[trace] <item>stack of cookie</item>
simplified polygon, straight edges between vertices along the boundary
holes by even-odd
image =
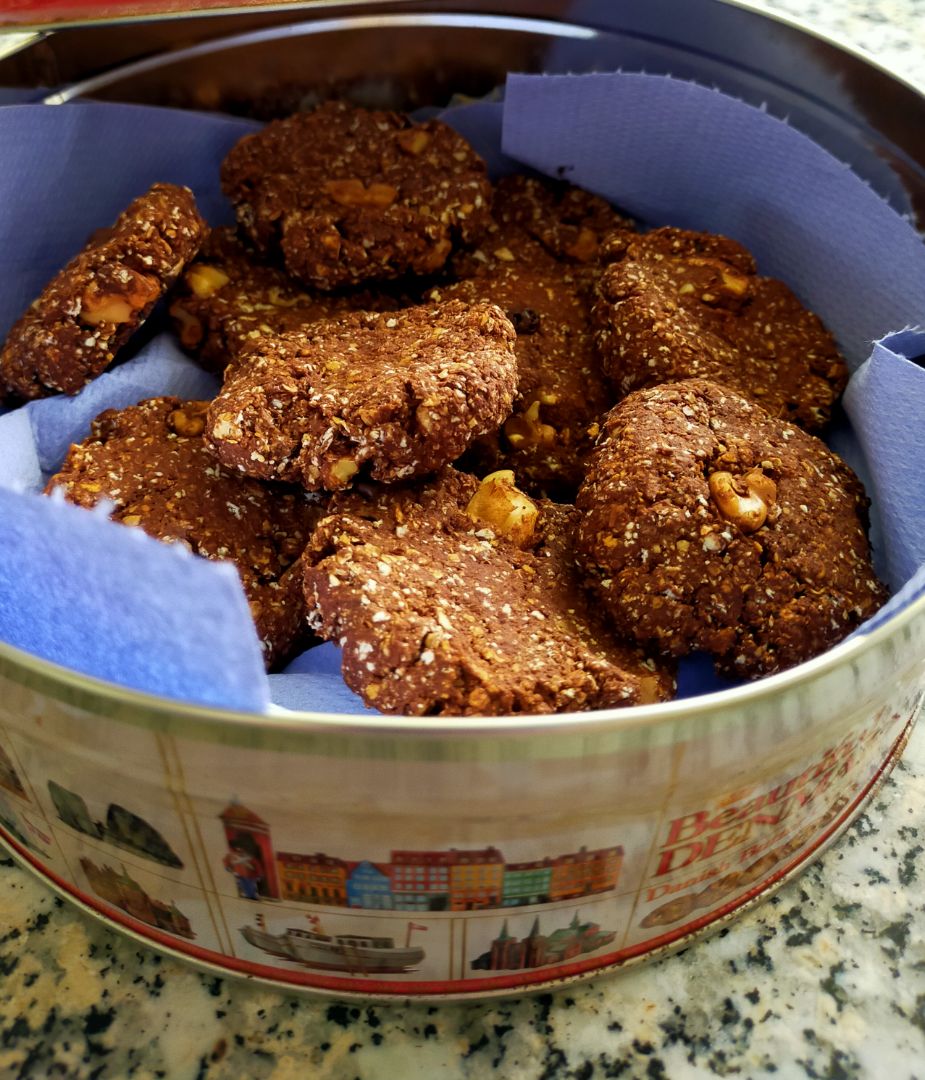
[[[241,139],[222,165],[222,182],[239,224],[207,234],[187,190],[158,184],[72,261],[13,329],[0,356],[0,386],[10,400],[77,391],[106,367],[168,289],[170,317],[183,346],[224,381],[212,403],[158,398],[100,416],[48,486],[84,506],[108,499],[114,519],[238,567],[270,666],[282,664],[313,632],[342,646],[344,680],[374,708],[411,715],[558,712],[657,702],[672,696],[676,658],[707,650],[723,672],[753,679],[824,652],[871,615],[886,597],[871,568],[864,491],[850,470],[819,439],[848,375],[832,336],[783,283],[759,276],[750,253],[730,239],[666,227],[644,233],[600,198],[565,184],[513,175],[492,186],[475,151],[446,124],[330,103]]]

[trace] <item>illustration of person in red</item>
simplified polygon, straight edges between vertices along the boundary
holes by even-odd
[[[259,884],[263,876],[263,869],[257,858],[247,850],[245,846],[238,841],[234,841],[229,844],[230,851],[224,856],[223,863],[224,868],[233,875],[238,892],[242,898],[257,901],[259,892]]]

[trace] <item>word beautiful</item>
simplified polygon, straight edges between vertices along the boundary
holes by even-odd
[[[804,821],[818,807],[820,798],[835,784],[855,775],[867,761],[867,755],[860,752],[881,732],[878,725],[850,736],[836,746],[825,751],[815,763],[796,775],[745,802],[722,808],[714,807],[679,816],[670,822],[653,877],[658,878],[692,866],[706,863],[737,850],[735,862],[748,862],[778,839],[778,827],[786,823],[785,832]],[[657,887],[649,889],[648,899],[652,900],[670,890]]]

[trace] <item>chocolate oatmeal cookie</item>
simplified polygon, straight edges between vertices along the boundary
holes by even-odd
[[[278,334],[301,328],[313,322],[358,310],[395,310],[400,304],[394,296],[364,289],[338,294],[308,292],[280,268],[263,261],[240,240],[232,228],[214,229],[179,281],[169,311],[181,343],[208,370],[220,372],[256,339],[267,334]]]
[[[565,182],[517,174],[501,178],[492,192],[491,223],[473,251],[460,251],[452,260],[452,269],[461,277],[495,273],[512,265],[550,274],[556,266],[567,266],[584,285],[589,277],[581,272],[596,266],[613,246],[620,251],[635,233],[632,221],[617,212],[604,199]]]
[[[273,122],[261,131],[245,137],[232,149],[222,166],[222,188],[235,207],[240,224],[262,252],[280,251],[289,271],[308,284],[323,290],[440,270],[455,246],[472,243],[488,224],[490,189],[484,163],[463,138],[438,120],[416,125],[406,116],[391,112],[371,112],[339,102],[329,102],[310,112]]]
[[[887,595],[872,571],[865,527],[867,502],[857,477],[821,441],[734,392],[705,380],[688,380],[633,393],[609,413],[576,503],[583,513],[576,550],[588,578],[618,629],[636,642],[679,656],[696,649],[713,653],[720,669],[732,675],[754,677],[778,671],[815,656],[846,636],[883,603]]]
[[[525,490],[565,499],[572,499],[584,473],[584,463],[598,431],[597,423],[613,402],[613,394],[603,376],[590,327],[588,300],[573,276],[557,267],[545,272],[514,262],[496,271],[431,290],[430,299],[490,300],[503,310],[517,331],[515,346],[519,386],[512,413],[500,429],[476,441],[463,462],[479,474],[503,467],[512,468]]]
[[[400,486],[334,497],[330,515],[321,521],[304,556],[306,600],[315,630],[343,645],[343,672],[346,683],[381,712],[420,715],[543,713],[637,704],[667,699],[674,689],[668,669],[647,659],[643,652],[616,642],[594,612],[575,572],[571,548],[578,515],[574,507],[532,501],[515,488],[510,472],[479,481],[449,468],[428,484],[411,488]]]
[[[712,378],[758,401],[770,414],[792,421],[811,431],[824,428],[847,380],[847,369],[833,338],[817,316],[806,309],[783,282],[757,275],[751,255],[730,238],[666,228],[629,240],[622,259],[607,267],[601,276],[595,314],[604,369],[621,395],[636,389],[690,377]]]
[[[261,338],[248,352],[248,363],[234,367],[209,412],[207,435],[219,459],[228,466],[260,478],[300,482],[309,490],[337,490],[350,486],[363,468],[375,479],[388,482],[426,475],[456,459],[475,437],[496,428],[509,414],[517,382],[513,327],[494,304],[452,301],[438,305],[410,308],[394,313],[359,313],[272,338]]]
[[[59,473],[50,480],[46,491],[60,490],[71,503],[90,508],[105,499],[114,504],[111,519],[140,528],[159,540],[183,543],[201,557],[230,560],[238,569],[269,667],[286,657],[305,633],[305,612],[302,594],[300,556],[314,525],[322,514],[322,504],[299,489],[268,486],[226,471],[211,457],[202,438],[208,403],[161,396],[121,410],[106,410],[93,423],[90,438],[72,447]]]
[[[128,206],[111,229],[103,230],[49,284],[11,330],[0,355],[0,391],[27,400],[59,393],[75,394],[108,367],[119,350],[143,322],[197,250],[206,231],[190,189],[159,183]]]

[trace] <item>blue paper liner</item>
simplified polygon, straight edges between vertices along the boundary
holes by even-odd
[[[526,165],[593,189],[651,224],[669,223],[733,235],[755,252],[762,272],[783,278],[829,323],[855,372],[844,402],[850,424],[833,433],[832,443],[857,468],[873,496],[878,568],[897,594],[863,633],[925,590],[925,478],[914,453],[925,440],[925,375],[912,358],[925,350],[925,335],[901,329],[925,323],[925,249],[913,228],[843,164],[780,120],[710,89],[660,76],[619,75],[511,76],[503,102],[463,106],[442,114],[483,153],[495,175]],[[217,385],[161,333],[131,360],[107,372],[76,397],[35,402],[0,417],[0,638],[46,658],[124,685],[186,700],[260,712],[272,697],[284,707],[359,713],[365,708],[337,674],[338,652],[331,644],[308,652],[281,674],[266,678],[243,594],[233,569],[183,554],[93,514],[38,497],[44,481],[101,410],[155,395],[212,396]],[[0,334],[97,227],[112,221],[130,200],[158,180],[188,184],[212,225],[232,217],[219,189],[218,166],[230,147],[256,125],[225,117],[135,106],[83,103],[53,107],[28,105],[0,108],[0,137],[6,164],[0,179]],[[700,658],[683,665],[680,691],[687,696],[723,687]]]

